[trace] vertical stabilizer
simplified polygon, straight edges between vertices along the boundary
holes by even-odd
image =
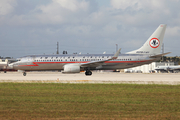
[[[144,44],[141,48],[138,49],[127,53],[128,54],[159,54],[161,53],[161,49],[163,42],[163,40],[166,28],[166,24],[161,24],[149,38]]]

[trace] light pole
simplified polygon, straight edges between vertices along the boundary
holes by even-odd
[[[118,44],[116,44],[116,53],[118,50]]]

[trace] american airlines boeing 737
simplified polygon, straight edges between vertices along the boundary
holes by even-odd
[[[24,76],[26,76],[26,71],[33,71],[54,70],[63,70],[63,73],[80,73],[80,71],[86,71],[84,75],[92,75],[92,70],[107,70],[124,69],[151,63],[158,60],[163,56],[170,53],[168,53],[160,54],[166,27],[166,25],[165,24],[161,24],[149,38],[144,44],[142,47],[136,50],[129,52],[125,54],[120,54],[120,48],[114,55],[112,54],[82,54],[62,55],[35,55],[27,56],[20,58],[20,60],[14,63],[9,64],[9,68],[10,67],[14,69],[22,71]]]

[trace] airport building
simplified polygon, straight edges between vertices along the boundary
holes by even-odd
[[[17,61],[17,60],[10,57],[8,57],[4,58],[0,57],[0,71],[5,71],[3,72],[10,71],[16,71],[14,70],[9,68],[8,65],[9,64]]]
[[[124,69],[124,72],[127,73],[147,73],[158,72],[154,70],[156,69],[155,68],[159,66],[174,66],[175,65],[174,62],[153,62],[153,63],[140,66],[127,69]]]

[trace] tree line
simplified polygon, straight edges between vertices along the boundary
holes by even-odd
[[[175,57],[171,57],[163,56],[159,62],[174,62],[178,64],[180,64],[180,57],[176,56]]]

